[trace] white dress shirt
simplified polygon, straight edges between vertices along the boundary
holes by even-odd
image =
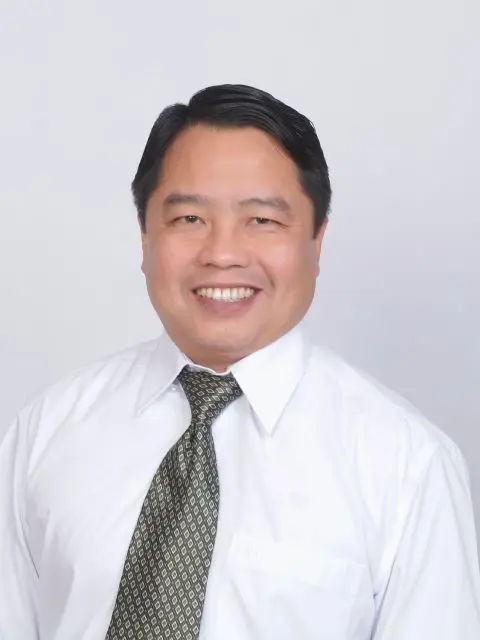
[[[416,412],[326,350],[309,343],[301,324],[277,341],[230,368],[244,392],[213,424],[221,491],[220,514],[201,627],[200,640],[480,640],[480,583],[476,540],[467,469],[456,444]],[[22,410],[0,447],[0,637],[4,640],[103,640],[109,624],[128,546],[149,484],[164,455],[188,427],[191,409],[175,378],[187,361],[165,333],[157,340],[143,344],[73,373]]]

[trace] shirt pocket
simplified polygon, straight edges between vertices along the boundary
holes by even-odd
[[[365,591],[361,587],[367,583],[368,569],[365,565],[309,544],[292,544],[238,534],[233,539],[228,553],[227,566],[228,583],[224,603],[231,620],[238,620],[237,630],[245,629],[231,638],[251,638],[285,640],[311,640],[349,640],[362,636],[352,635],[350,630],[363,626],[362,619],[367,612],[362,606],[365,602]]]

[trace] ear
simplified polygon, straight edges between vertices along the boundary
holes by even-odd
[[[141,225],[139,225],[140,227],[140,233],[141,245],[142,253],[141,270],[145,275],[146,264],[147,244],[148,240],[146,231],[143,230]]]
[[[320,258],[323,241],[326,230],[328,223],[328,218],[325,219],[318,231],[316,236],[314,237],[315,249],[318,259]]]
[[[317,264],[317,278],[320,272],[320,259],[324,237],[328,223],[328,218],[326,218],[319,229],[316,236],[314,238],[315,251]]]

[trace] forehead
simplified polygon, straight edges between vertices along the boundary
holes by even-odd
[[[164,160],[159,188],[177,187],[201,190],[255,189],[300,190],[297,166],[278,142],[262,131],[251,127],[239,128],[218,128],[202,125],[198,125],[185,130],[177,137],[168,151]]]

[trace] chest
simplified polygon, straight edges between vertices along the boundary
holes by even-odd
[[[329,640],[349,638],[340,634],[361,604],[362,616],[368,621],[373,606],[362,520],[346,474],[338,464],[334,443],[319,430],[290,418],[282,421],[274,437],[268,437],[262,430],[247,407],[240,404],[223,414],[213,428],[220,485],[220,514],[202,629],[208,638],[224,637],[227,629],[229,638],[318,638],[318,628],[330,629]],[[31,549],[43,586],[42,592],[50,611],[64,612],[82,603],[87,618],[105,625],[116,594],[128,546],[150,482],[164,456],[188,425],[189,414],[180,399],[158,408],[138,423],[107,415],[101,420],[72,422],[56,435],[31,478],[28,508],[28,524]],[[248,624],[257,628],[254,636],[248,629]],[[52,617],[50,630],[59,622]],[[235,631],[231,631],[231,620],[236,620]]]

